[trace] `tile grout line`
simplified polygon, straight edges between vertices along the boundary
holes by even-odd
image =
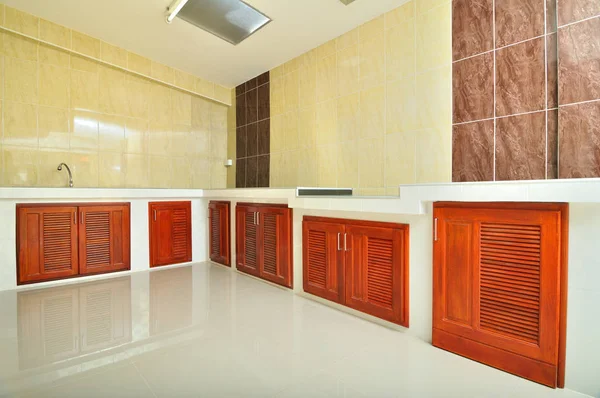
[[[548,33],[548,24],[547,5],[545,0],[544,2],[544,53],[545,85],[545,102],[544,106],[546,111],[545,112],[545,178],[548,179],[548,153],[549,149],[548,142]]]
[[[141,377],[145,384],[148,388],[155,398],[157,398],[157,395],[154,390],[150,385],[147,379],[146,378],[139,369],[136,363],[130,358],[128,358],[129,362],[131,363],[138,374]]]
[[[579,23],[588,21],[596,18],[600,18],[600,14],[589,17],[576,21],[572,22],[562,25],[558,26],[558,21],[557,24],[557,29],[560,29],[568,27]]]
[[[595,99],[577,102],[566,104],[562,104],[558,107],[552,109],[558,109],[566,107],[574,106],[591,103],[598,102],[600,101],[600,98],[596,99]]]
[[[494,49],[486,51],[476,54],[457,60],[452,61],[452,63],[456,63],[483,55],[500,50],[501,50],[532,41],[542,38],[546,37],[546,33],[541,35],[537,36],[527,39],[496,48],[495,45],[495,36],[494,39]],[[494,36],[495,34],[495,9],[493,13],[494,15]]]
[[[496,93],[497,89],[496,66],[497,68],[496,61],[497,50],[496,47],[496,25],[495,0],[492,0],[492,26],[493,48],[493,78],[494,98],[493,109],[494,115],[493,122],[494,126],[493,135],[493,176],[492,181],[496,181],[496,163],[497,129],[497,124],[496,111],[497,103]]]

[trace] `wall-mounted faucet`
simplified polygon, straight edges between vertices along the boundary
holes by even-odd
[[[66,163],[60,163],[57,169],[58,171],[62,171],[62,167],[64,166],[67,170],[69,177],[69,187],[73,187],[74,185],[71,171],[69,167]]]

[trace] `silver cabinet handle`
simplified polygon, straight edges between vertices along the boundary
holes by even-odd
[[[338,232],[337,237],[337,247],[338,251],[341,251],[340,242],[340,237],[341,233]]]
[[[347,248],[347,235],[348,234],[344,233],[344,251],[348,251]]]
[[[438,218],[435,218],[434,221],[434,241],[438,242]]]

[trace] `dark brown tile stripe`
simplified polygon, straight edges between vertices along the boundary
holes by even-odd
[[[453,64],[453,117],[454,123],[459,123],[490,118],[494,116],[494,96],[493,53],[488,53],[460,61]]]
[[[493,0],[454,0],[453,5],[453,60],[457,60],[485,52],[493,49]]]
[[[496,47],[502,47],[539,36],[544,34],[545,30],[544,24],[545,4],[545,0],[495,0],[496,32]]]
[[[600,15],[600,2],[597,0],[558,0],[558,18],[559,26],[579,21],[596,16]]]
[[[547,133],[547,179],[554,179],[558,178],[558,109],[548,110]]]
[[[600,101],[559,107],[559,178],[590,178],[600,176]]]
[[[453,153],[452,176],[453,182],[487,181],[493,180],[494,158],[493,147],[494,149],[494,120],[483,121],[458,125],[453,127]]]

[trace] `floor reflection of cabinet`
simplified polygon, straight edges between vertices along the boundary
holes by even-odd
[[[192,325],[193,282],[192,267],[182,267],[158,271],[150,273],[150,334],[151,336],[185,328]],[[173,294],[173,290],[177,290],[177,294]]]
[[[37,367],[124,344],[131,341],[131,307],[130,278],[114,280],[77,286],[18,293],[18,327],[20,368],[25,369]]]

